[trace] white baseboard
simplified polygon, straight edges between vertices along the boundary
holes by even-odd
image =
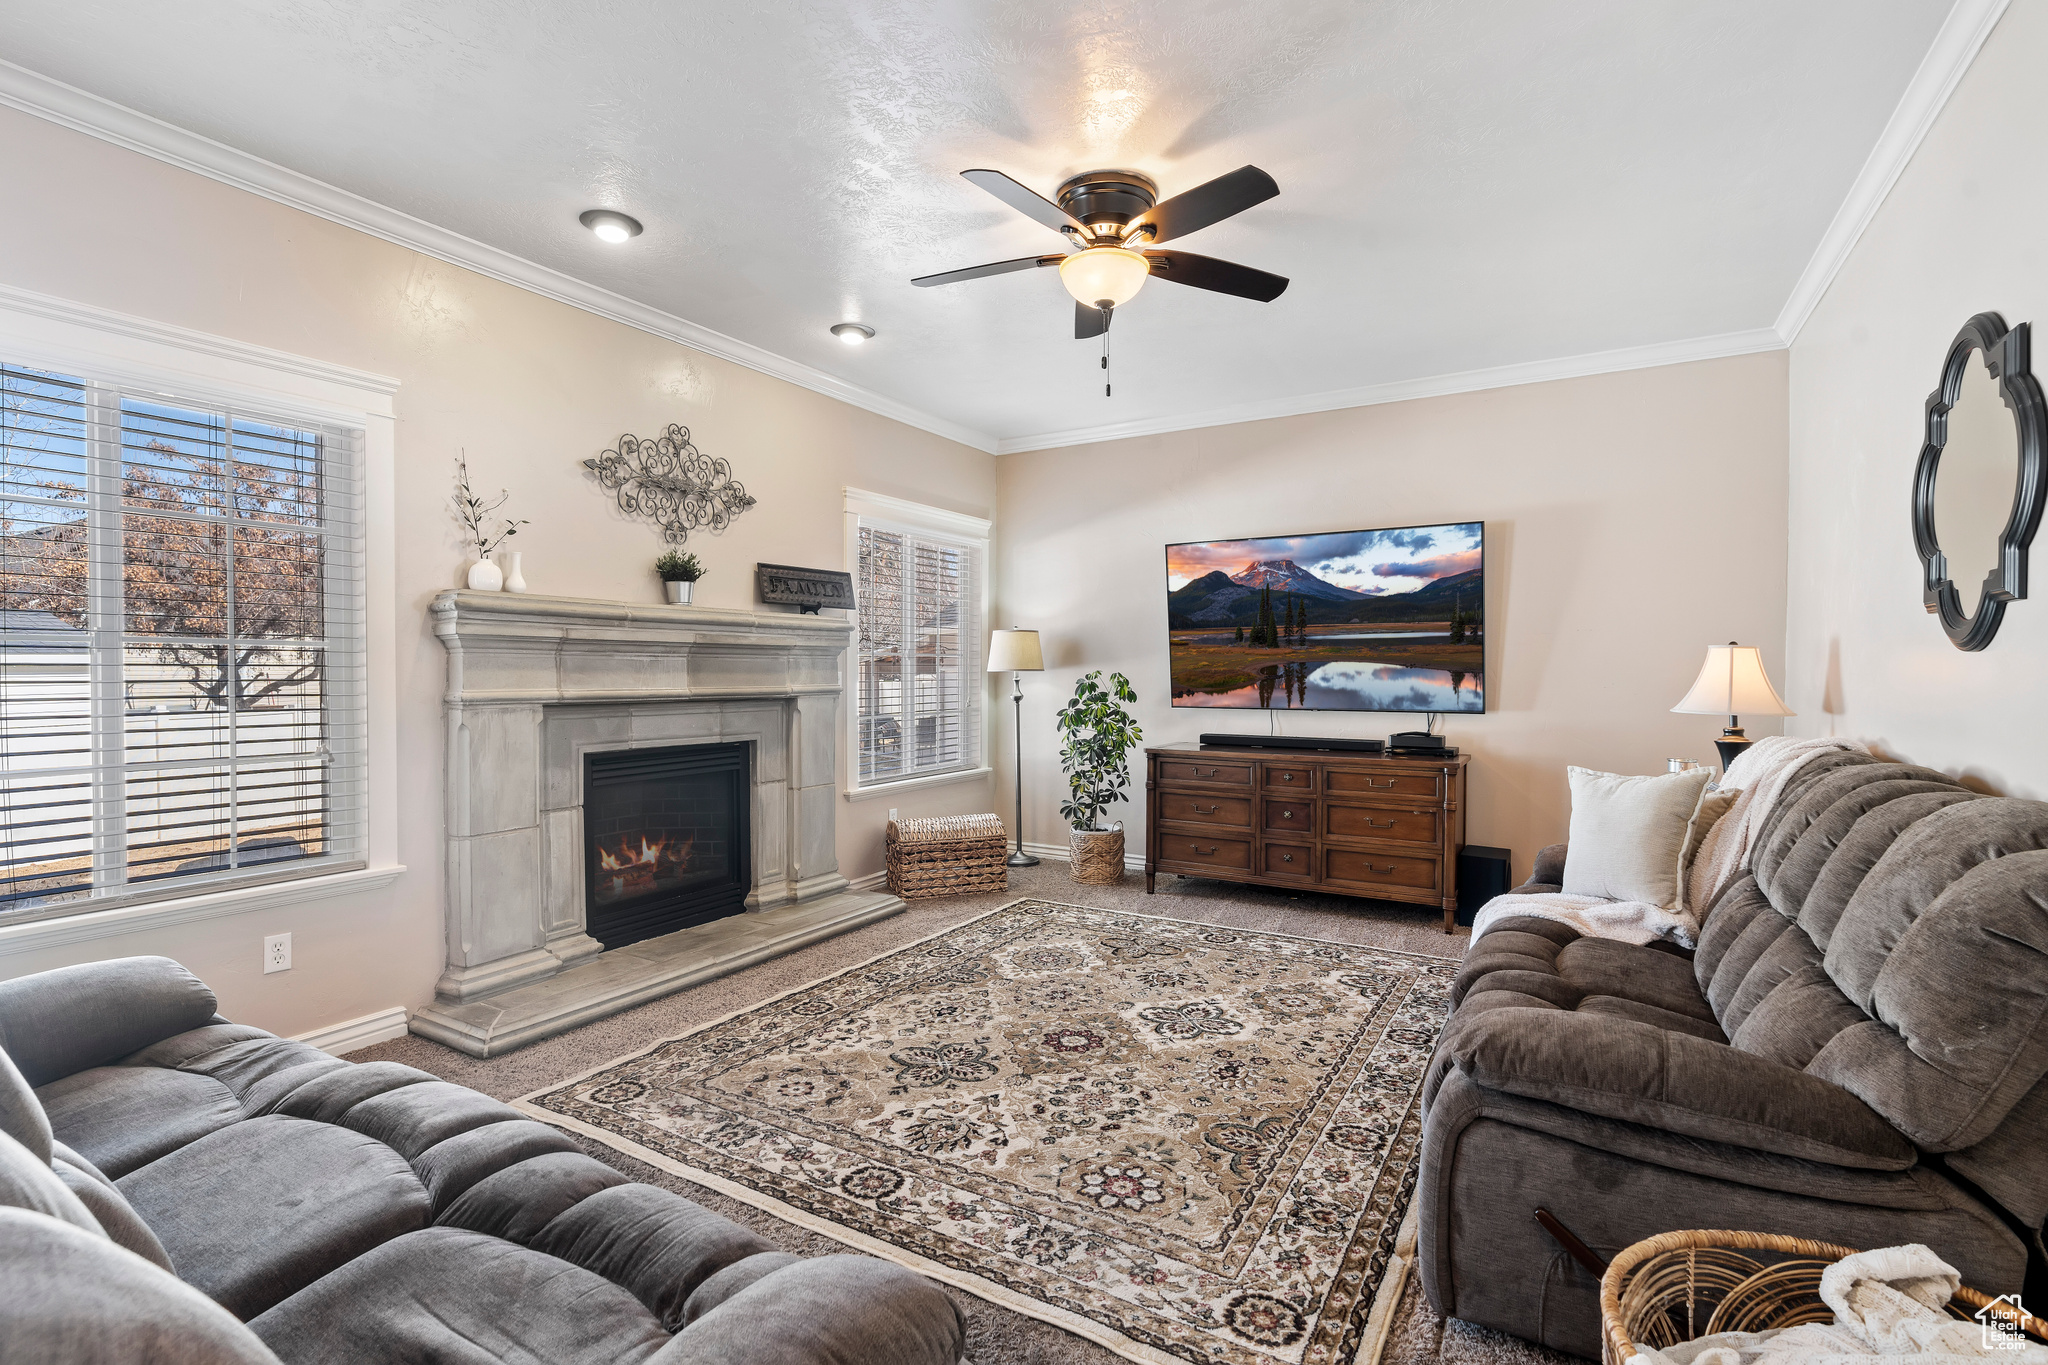
[[[1023,846],[1026,853],[1044,859],[1051,859],[1063,862],[1070,861],[1071,851],[1068,844],[1051,844],[1026,841]],[[1144,859],[1141,846],[1137,852],[1133,851],[1132,842],[1127,835],[1125,865],[1126,871],[1144,871]]]
[[[295,1041],[303,1042],[328,1053],[338,1056],[381,1042],[404,1037],[408,1031],[408,1013],[402,1006],[388,1009],[296,1036]]]
[[[857,891],[869,891],[885,888],[887,880],[887,873],[886,869],[848,880],[849,889]]]

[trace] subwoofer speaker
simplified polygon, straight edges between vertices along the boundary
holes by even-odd
[[[1455,921],[1461,925],[1473,925],[1478,910],[1494,897],[1506,893],[1513,884],[1511,873],[1511,851],[1503,848],[1468,845],[1461,849],[1458,858],[1458,906]]]

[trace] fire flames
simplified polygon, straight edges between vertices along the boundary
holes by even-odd
[[[667,840],[649,841],[644,835],[640,837],[638,853],[631,851],[631,838],[621,839],[617,854],[608,849],[599,848],[600,869],[604,871],[620,871],[637,865],[654,866],[666,859],[686,867],[690,848],[694,842],[694,837],[683,844],[679,852],[670,853]]]
[[[598,847],[599,877],[593,889],[602,901],[638,896],[652,891],[663,885],[673,885],[675,879],[688,870],[695,835],[680,842],[631,835],[622,837],[611,847]]]

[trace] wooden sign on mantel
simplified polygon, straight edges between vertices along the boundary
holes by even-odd
[[[848,572],[759,563],[757,567],[757,583],[760,600],[764,603],[799,606],[800,611],[815,614],[823,607],[853,610],[856,604],[851,576]]]

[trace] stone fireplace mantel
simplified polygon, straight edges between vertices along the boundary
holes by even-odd
[[[412,1030],[478,1056],[491,1055],[903,910],[893,896],[850,891],[838,868],[835,841],[841,657],[850,640],[852,623],[815,616],[451,590],[431,604],[432,625],[447,651],[445,813],[447,963],[432,1005],[414,1016]],[[582,817],[584,756],[594,751],[696,744],[748,744],[752,750],[752,884],[745,914],[605,953],[585,932]]]

